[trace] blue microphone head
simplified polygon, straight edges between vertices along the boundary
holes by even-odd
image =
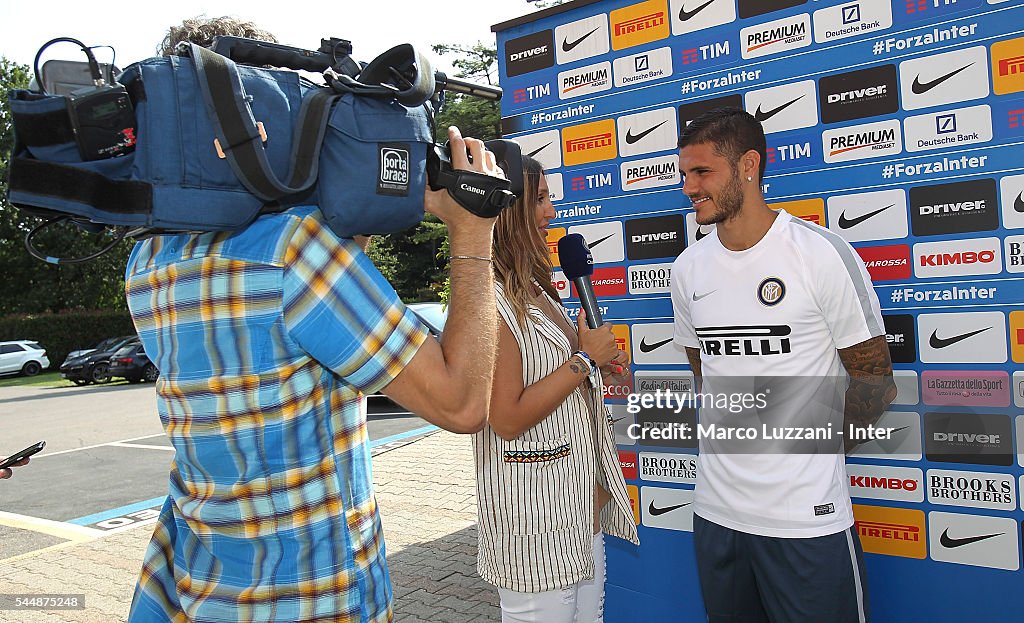
[[[566,277],[570,280],[592,275],[594,270],[593,263],[593,257],[583,236],[577,233],[564,235],[558,242],[558,250],[561,267]]]

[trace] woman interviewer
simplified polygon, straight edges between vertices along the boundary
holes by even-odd
[[[530,157],[523,157],[525,194],[498,217],[494,232],[493,254],[499,322],[499,344],[488,423],[473,439],[477,479],[479,526],[478,570],[482,578],[498,587],[503,623],[598,623],[603,621],[604,579],[604,533],[637,543],[636,528],[603,398],[601,367],[608,369],[628,363],[626,354],[618,350],[609,324],[590,331],[582,310],[576,326],[568,318],[551,283],[552,268],[546,242],[546,226],[555,215],[541,165]]]

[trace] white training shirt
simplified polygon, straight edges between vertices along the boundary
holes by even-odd
[[[675,318],[674,341],[681,347],[701,348],[702,393],[744,386],[755,389],[783,380],[786,410],[793,424],[824,426],[830,415],[840,417],[835,433],[843,430],[841,418],[847,376],[837,351],[884,334],[879,303],[862,260],[841,236],[781,211],[764,237],[750,249],[737,252],[724,248],[715,231],[685,250],[674,262],[671,275],[671,292]],[[808,538],[836,533],[852,526],[853,518],[843,451],[808,454],[758,452],[741,454],[710,452],[717,445],[701,438],[694,512],[707,520],[743,532],[771,537]],[[762,421],[757,409],[745,411],[738,417],[761,433]],[[838,396],[831,408],[821,406],[821,392]],[[714,412],[702,408],[699,422],[709,423]],[[837,445],[842,448],[842,436],[835,436]]]

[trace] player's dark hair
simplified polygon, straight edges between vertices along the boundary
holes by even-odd
[[[760,155],[759,182],[763,180],[767,160],[765,135],[762,126],[752,115],[737,107],[721,107],[701,114],[687,125],[679,137],[678,145],[680,149],[689,145],[706,143],[711,145],[716,153],[735,164],[746,151],[755,150]]]

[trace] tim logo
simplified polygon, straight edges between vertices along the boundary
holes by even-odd
[[[606,187],[613,185],[613,177],[611,173],[601,173],[592,175],[579,176],[571,178],[571,189],[577,192]]]
[[[1024,108],[1020,109],[1013,109],[1008,111],[1008,127],[1012,129],[1022,127],[1024,124]]]
[[[386,144],[379,146],[379,176],[377,194],[407,196],[409,189],[409,180],[410,162],[408,146],[404,145]]]
[[[812,150],[812,146],[810,142],[800,142],[802,143],[785,144],[767,147],[767,165],[776,165],[773,169],[787,168],[799,165],[812,158],[813,154]]]
[[[551,92],[549,83],[548,84],[535,85],[513,90],[513,103],[521,103],[549,96]]]

